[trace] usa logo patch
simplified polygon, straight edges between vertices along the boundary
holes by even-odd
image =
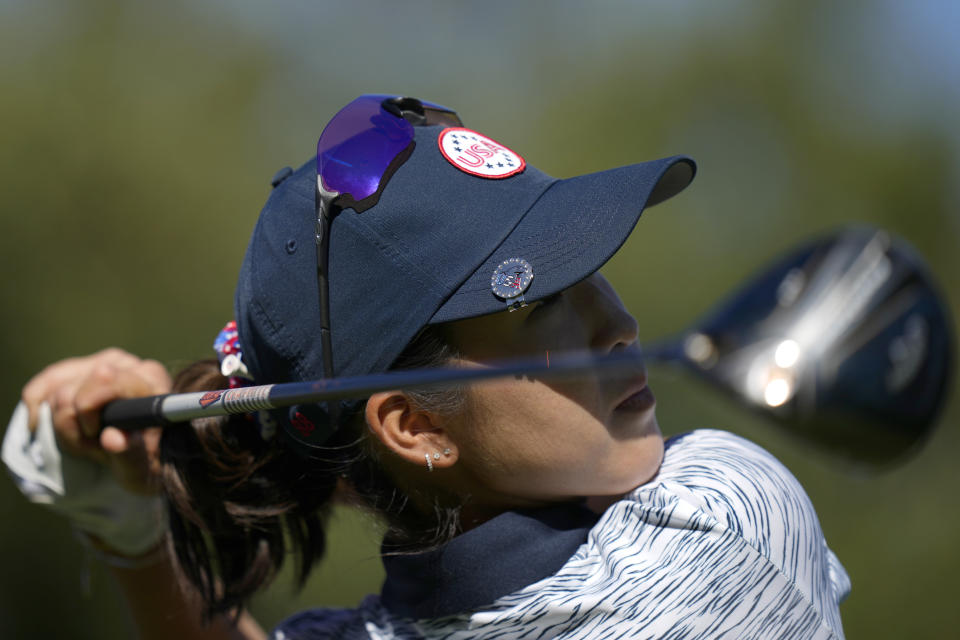
[[[522,157],[506,147],[487,137],[472,130],[464,128],[446,128],[439,134],[438,143],[441,153],[452,165],[469,174],[492,179],[502,179],[516,174],[524,170],[525,162]]]

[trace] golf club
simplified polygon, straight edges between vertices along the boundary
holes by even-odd
[[[644,348],[645,360],[672,363],[719,387],[738,401],[771,418],[802,439],[856,461],[882,467],[912,451],[930,435],[949,388],[954,352],[952,321],[921,258],[902,241],[881,230],[857,226],[829,234],[800,247],[761,272],[690,327],[671,339]],[[614,375],[637,371],[637,355],[626,353],[609,354],[571,353],[473,368],[420,369],[298,383],[288,383],[114,401],[104,408],[101,423],[127,429],[346,398],[362,398],[378,391],[459,385],[500,377],[567,378],[598,370]]]
[[[930,435],[949,388],[954,355],[953,324],[921,257],[900,240],[883,231],[865,227],[854,227],[821,237],[790,253],[757,275],[692,326],[671,340],[648,347],[647,360],[672,362],[715,385],[742,403],[768,416],[799,437],[855,461],[881,467],[915,450]]]

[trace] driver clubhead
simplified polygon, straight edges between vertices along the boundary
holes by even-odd
[[[680,360],[686,367],[748,405],[772,417],[802,439],[868,466],[885,466],[908,454],[929,436],[949,389],[954,357],[953,325],[943,300],[920,256],[904,242],[881,230],[855,226],[813,241],[769,267],[716,307],[672,344],[652,351],[652,359]]]

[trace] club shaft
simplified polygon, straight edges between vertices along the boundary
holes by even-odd
[[[642,370],[641,358],[635,353],[622,352],[613,354],[571,353],[530,360],[521,360],[479,367],[419,369],[396,371],[360,376],[246,387],[226,390],[170,394],[141,398],[116,400],[106,405],[101,415],[101,423],[127,430],[188,421],[193,419],[266,410],[301,404],[366,397],[374,393],[396,389],[411,390],[455,386],[500,378],[519,376],[553,380],[578,377],[590,372],[599,372],[605,376],[637,374]]]

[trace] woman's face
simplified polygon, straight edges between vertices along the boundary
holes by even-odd
[[[656,472],[663,456],[663,442],[654,413],[655,402],[641,363],[632,375],[602,378],[601,374],[585,375],[571,381],[546,381],[510,378],[472,386],[469,392],[466,412],[451,420],[447,430],[457,446],[457,461],[452,468],[460,491],[468,491],[477,503],[492,507],[532,505],[584,496],[612,496],[622,494],[649,480]],[[449,338],[466,360],[476,362],[537,357],[573,350],[592,350],[606,353],[616,350],[638,350],[636,320],[628,313],[611,285],[602,275],[595,275],[555,296],[512,313],[499,313],[449,324]]]

